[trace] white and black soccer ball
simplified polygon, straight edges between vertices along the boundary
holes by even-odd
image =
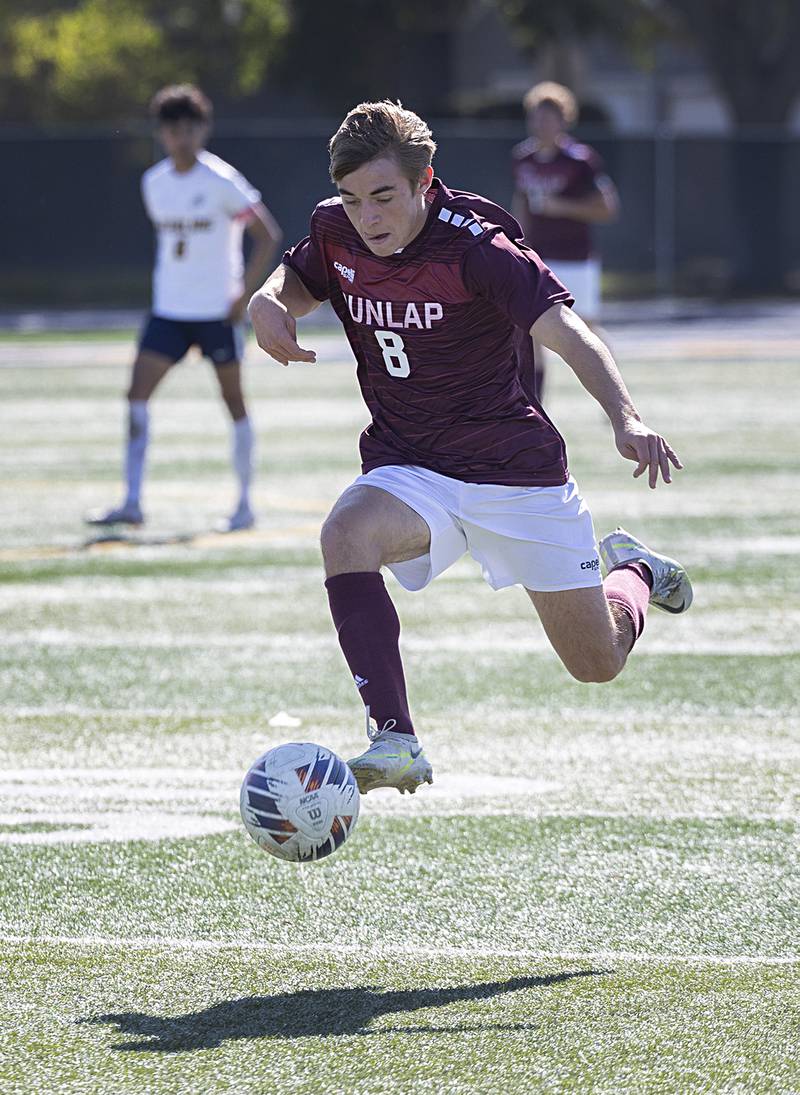
[[[263,850],[280,859],[293,862],[316,861],[329,855],[342,845],[355,827],[359,815],[360,797],[353,773],[342,759],[325,747],[310,743],[287,743],[270,750],[257,759],[249,769],[241,787],[240,808],[242,819],[249,834]]]

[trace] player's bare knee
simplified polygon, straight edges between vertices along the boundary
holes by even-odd
[[[608,683],[618,676],[625,664],[625,658],[613,648],[607,651],[600,651],[592,652],[577,658],[564,659],[565,666],[572,676],[581,683]]]
[[[370,533],[369,524],[359,519],[358,515],[333,511],[323,524],[320,535],[320,544],[325,565],[328,571],[372,569],[381,565],[380,550]]]

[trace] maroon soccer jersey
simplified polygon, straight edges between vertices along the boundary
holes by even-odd
[[[587,198],[598,186],[598,182],[604,175],[603,165],[597,153],[588,146],[569,141],[563,141],[554,158],[546,160],[537,158],[535,140],[531,138],[514,147],[512,154],[512,167],[516,190],[525,198],[522,222],[525,240],[544,260],[584,261],[592,255],[592,238],[590,224],[566,217],[550,217],[536,213],[537,204],[545,197],[554,196],[575,199]]]
[[[557,303],[573,304],[570,294],[530,249],[509,239],[498,222],[513,234],[518,227],[507,212],[478,196],[450,191],[436,178],[427,197],[430,206],[423,230],[401,253],[378,258],[368,249],[350,222],[339,197],[320,203],[312,216],[310,234],[283,258],[317,300],[329,299],[343,325],[357,362],[358,381],[373,420],[359,440],[364,472],[386,465],[417,465],[466,482],[537,486],[561,485],[568,479],[564,441],[538,404],[528,399],[520,379],[514,343],[515,327],[527,331],[542,313]]]

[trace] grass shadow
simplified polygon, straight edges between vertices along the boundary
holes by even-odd
[[[163,1017],[134,1012],[87,1017],[79,1023],[115,1024],[120,1033],[136,1036],[131,1040],[117,1044],[114,1048],[123,1051],[149,1051],[169,1053],[219,1047],[225,1041],[262,1038],[289,1039],[382,1033],[369,1030],[369,1024],[378,1017],[466,1001],[486,999],[513,991],[551,987],[576,978],[606,975],[611,971],[590,969],[536,977],[522,977],[501,981],[453,987],[384,991],[371,987],[339,988],[301,991],[229,1000],[183,1016]],[[393,1027],[393,1033],[443,1032],[469,1029],[462,1023],[451,1027]],[[502,1029],[527,1029],[527,1024],[508,1024]]]
[[[196,540],[201,533],[189,531],[185,532],[167,533],[159,535],[145,535],[111,530],[90,536],[80,544],[80,550],[89,550],[99,547],[104,548],[116,546],[125,547],[146,547],[190,544]]]

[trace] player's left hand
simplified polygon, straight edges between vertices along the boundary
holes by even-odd
[[[684,468],[682,462],[666,440],[643,423],[634,419],[626,419],[623,425],[615,430],[615,438],[617,449],[623,457],[638,464],[632,475],[637,478],[648,472],[649,485],[652,490],[656,487],[660,475],[665,483],[671,483],[671,464],[678,469]]]
[[[248,294],[244,294],[231,303],[227,317],[227,321],[232,324],[240,323],[243,319],[248,302],[250,298]]]

